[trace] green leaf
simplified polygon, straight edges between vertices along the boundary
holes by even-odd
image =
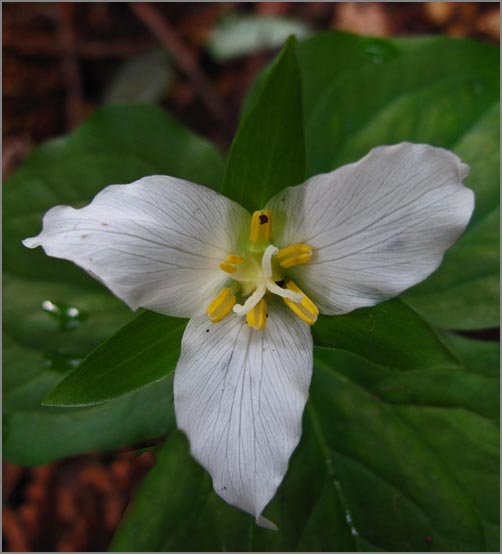
[[[56,358],[46,358],[41,351],[22,347],[7,335],[3,339],[4,374],[3,379],[3,455],[6,460],[23,465],[35,465],[90,451],[111,450],[158,437],[172,430],[176,426],[172,404],[172,376],[102,405],[87,408],[63,409],[41,407],[42,398],[64,377],[65,372],[71,369],[68,358],[61,356],[57,364],[53,363]]]
[[[302,74],[307,176],[329,171],[359,159],[375,146],[406,141],[428,143],[453,150],[472,168],[465,184],[476,192],[476,207],[470,227],[458,244],[447,254],[444,264],[427,280],[405,295],[406,301],[433,324],[452,329],[475,329],[494,326],[498,321],[498,228],[491,227],[499,202],[499,52],[495,46],[479,42],[441,37],[402,39],[364,37],[331,31],[318,34],[298,46],[298,56]],[[252,90],[247,101],[247,112],[259,96],[268,68]],[[481,236],[488,227],[492,230],[488,242]]]
[[[76,271],[76,278],[83,277],[84,283],[80,285],[70,282],[74,269],[69,263],[63,266],[68,272],[61,271],[58,279],[43,276],[44,264],[49,272],[51,268],[50,260],[59,266],[59,261],[47,257],[41,260],[39,278],[11,273],[12,264],[15,260],[9,260],[4,266],[3,292],[4,302],[3,318],[5,332],[20,345],[39,352],[50,362],[51,357],[60,355],[80,359],[117,329],[131,318],[132,312],[118,300],[112,296],[83,272],[81,277]],[[39,252],[24,249],[28,255],[33,252],[35,258],[39,259]],[[78,314],[77,317],[64,316],[69,312]],[[25,252],[19,250],[19,258],[25,258]],[[4,371],[8,374],[11,370],[5,366]],[[10,240],[4,233],[4,242]]]
[[[447,253],[440,269],[424,282],[411,290],[402,297],[405,301],[435,326],[452,329],[478,329],[500,326],[500,312],[498,300],[500,293],[499,269],[500,265],[499,250],[500,209],[497,208],[480,222],[468,230],[460,242]]]
[[[449,374],[435,370],[420,370],[416,378],[403,381],[407,374],[389,372],[350,354],[331,351],[316,356],[316,382],[312,388],[311,403],[319,420],[319,434],[325,442],[356,530],[364,540],[386,551],[423,551],[430,544],[432,549],[442,551],[489,551],[497,545],[498,501],[498,436],[496,399],[498,383],[464,370],[448,370]]]
[[[359,309],[348,314],[334,317],[320,316],[312,331],[315,345],[319,347],[340,349],[358,354],[376,363],[392,368],[403,370],[409,370],[427,367],[455,366],[459,363],[443,345],[425,321],[399,299],[395,299],[370,308]]]
[[[173,435],[162,448],[155,467],[144,480],[118,528],[111,547],[112,551],[354,551],[359,550],[422,551],[427,549],[449,551],[494,550],[498,542],[498,381],[470,368],[428,368],[399,372],[380,366],[352,353],[335,350],[316,349],[311,396],[304,415],[302,439],[290,462],[288,474],[264,514],[280,526],[277,534],[258,528],[251,517],[225,504],[212,490],[210,478],[189,455],[186,440],[179,434]],[[484,358],[495,369],[492,345],[461,338],[458,357],[475,361],[480,352],[489,353]]]
[[[4,409],[8,431],[4,446],[7,459],[19,463],[40,463],[90,450],[115,448],[160,435],[172,420],[169,398],[171,392],[166,380],[102,406],[73,410],[40,407],[40,403],[46,394],[93,349],[131,319],[131,311],[99,283],[71,263],[46,256],[41,249],[30,250],[22,246],[21,240],[39,232],[43,214],[55,204],[86,205],[105,185],[129,182],[149,174],[168,174],[214,187],[219,185],[223,170],[222,160],[211,146],[182,127],[161,109],[150,106],[113,106],[101,110],[68,137],[52,141],[35,150],[19,170],[6,181],[3,190],[4,211],[3,224],[4,272],[4,342],[9,346],[5,353],[3,377]]]
[[[319,67],[312,67],[313,58],[327,58],[329,51],[322,36],[317,36],[306,43],[305,50],[300,46],[300,61],[305,82],[311,84],[304,94],[304,107],[306,118],[306,144],[309,175],[332,169],[360,158],[375,146],[408,140],[427,143],[455,149],[498,104],[498,50],[493,46],[478,42],[440,37],[421,39],[381,39],[341,35],[333,32],[329,41],[329,49],[337,49],[336,62],[326,72],[332,77],[322,90],[312,90],[312,79],[318,79]],[[493,188],[485,182],[476,187],[493,196]],[[344,45],[340,52],[337,44]],[[361,62],[354,66],[354,60]]]
[[[170,436],[158,455],[156,465],[146,477],[116,532],[110,551],[248,551],[335,550],[354,551],[354,542],[336,485],[324,475],[326,471],[318,443],[313,433],[305,433],[300,447],[291,462],[289,472],[267,514],[279,524],[279,531],[275,533],[257,527],[252,517],[228,505],[213,492],[209,476],[190,456],[186,439],[179,432]]]
[[[312,33],[307,24],[289,18],[245,15],[246,16],[231,16],[226,18],[219,23],[210,36],[207,46],[210,54],[217,62],[223,62],[263,50],[280,47],[290,35],[294,35],[299,39],[305,38]]]
[[[303,133],[301,83],[296,54],[296,43],[294,38],[290,38],[272,66],[260,95],[241,123],[232,144],[227,161],[221,192],[251,211],[263,209],[268,199],[286,187],[301,183],[305,176],[305,151]]]
[[[440,336],[447,346],[455,353],[465,366],[476,372],[489,378],[500,376],[500,342],[480,341],[463,337],[452,333],[442,333]]]
[[[182,337],[187,320],[167,317],[153,312],[144,312],[99,346],[44,399],[44,406],[79,406],[97,404],[127,393],[143,386],[160,380],[173,373],[179,356]]]

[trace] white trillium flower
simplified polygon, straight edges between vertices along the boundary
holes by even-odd
[[[211,473],[215,491],[227,502],[255,516],[260,526],[276,527],[260,515],[277,490],[287,470],[289,458],[300,440],[302,415],[308,395],[313,363],[313,343],[309,326],[315,323],[318,314],[338,315],[383,301],[418,283],[437,269],[446,250],[458,239],[470,219],[474,204],[473,192],[461,184],[469,169],[456,155],[444,149],[406,143],[375,148],[360,161],[314,177],[303,184],[282,191],[251,216],[243,207],[210,189],[172,177],[150,176],[126,185],[111,185],[100,192],[88,206],[78,210],[65,206],[54,207],[44,216],[42,233],[23,242],[31,248],[41,245],[48,255],[73,261],[106,285],[133,309],[141,307],[172,316],[189,317],[174,378],[174,401],[178,427],[188,435],[193,456]]]

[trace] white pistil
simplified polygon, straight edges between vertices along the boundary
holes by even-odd
[[[241,305],[237,304],[233,306],[233,310],[237,315],[242,316],[246,315],[249,312],[258,304],[263,297],[265,293],[267,288],[264,282],[261,282],[257,287],[255,291],[246,299],[245,303]]]
[[[274,294],[290,300],[296,303],[300,303],[304,295],[303,293],[298,293],[278,286],[275,282],[271,280],[267,280],[266,285],[267,289]]]
[[[304,293],[298,293],[279,286],[273,281],[272,260],[272,256],[276,255],[279,251],[277,247],[270,245],[265,250],[262,257],[262,271],[266,286],[269,291],[284,298],[287,298],[294,302],[301,302]]]
[[[280,252],[278,248],[270,244],[265,250],[263,254],[261,263],[262,265],[262,271],[263,275],[266,280],[272,280],[272,263],[271,265],[272,256]]]

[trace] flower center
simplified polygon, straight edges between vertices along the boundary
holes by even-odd
[[[282,298],[285,303],[297,316],[310,325],[316,322],[319,311],[315,305],[286,274],[288,268],[308,262],[312,255],[312,248],[306,244],[296,244],[280,249],[270,243],[272,231],[272,213],[268,210],[261,210],[253,213],[248,244],[240,254],[230,254],[219,265],[220,269],[229,275],[230,285],[223,288],[206,310],[209,317],[214,323],[221,321],[233,310],[238,316],[246,316],[247,322],[252,328],[261,329],[265,328],[267,313],[267,298],[274,294]],[[241,303],[237,302],[238,296]]]

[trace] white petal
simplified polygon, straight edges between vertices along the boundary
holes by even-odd
[[[89,205],[81,209],[59,206],[53,208],[44,216],[42,233],[22,243],[31,248],[41,245],[48,255],[69,260],[77,264],[101,281],[132,308],[144,307],[173,316],[188,317],[205,309],[228,277],[218,266],[226,256],[235,251],[240,235],[249,227],[249,215],[242,207],[208,188],[167,176],[150,176],[126,185],[111,185],[99,193]]]
[[[425,145],[401,144],[376,148],[357,163],[344,166],[330,173],[315,176],[302,185],[288,189],[272,199],[267,206],[272,211],[277,231],[273,238],[275,244],[282,247],[297,243],[305,243],[313,246],[313,256],[309,263],[287,270],[317,305],[322,313],[331,315],[345,313],[364,306],[370,306],[396,295],[424,279],[440,265],[444,253],[458,238],[465,228],[472,214],[474,203],[473,192],[461,184],[469,169],[456,155],[446,150]]]
[[[302,413],[307,399],[312,370],[312,340],[309,327],[294,315],[279,299],[269,305],[267,323],[264,330],[250,329],[245,319],[232,314],[220,323],[212,324],[203,316],[190,320],[183,337],[181,356],[175,372],[174,395],[177,424],[189,437],[192,455],[212,474],[214,490],[227,502],[255,516],[258,524],[270,527],[265,519],[260,518],[261,512],[274,495],[287,470],[288,461],[300,438]]]

